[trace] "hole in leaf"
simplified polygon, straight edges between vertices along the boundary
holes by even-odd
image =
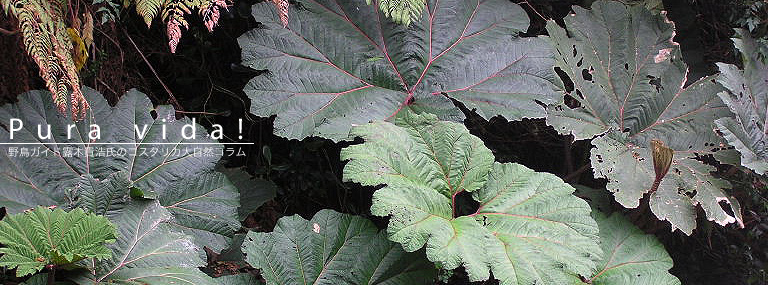
[[[733,217],[735,216],[734,213],[727,200],[721,199],[723,200],[718,201],[718,204],[724,212],[726,212],[729,216]]]
[[[570,92],[574,90],[574,85],[572,81],[563,70],[559,67],[555,67],[554,69],[559,78],[563,81],[566,92]]]
[[[572,109],[577,108],[581,106],[580,102],[570,95],[566,94],[564,98],[565,105]],[[579,93],[581,92],[576,92]]]
[[[458,194],[455,198],[455,203],[454,208],[455,210],[454,217],[457,217],[472,214],[476,212],[479,209],[480,203],[476,201],[472,198],[472,194],[469,192],[464,191],[464,192]]]
[[[584,80],[588,81],[592,81],[592,76],[587,69],[582,69],[582,76]]]
[[[646,77],[650,80],[647,82],[655,87],[657,92],[661,92],[663,89],[661,78],[654,77],[654,76],[649,75]]]
[[[580,90],[576,90],[576,94],[580,97],[579,98],[583,99],[585,98]]]

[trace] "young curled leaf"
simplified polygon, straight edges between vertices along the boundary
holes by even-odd
[[[656,175],[654,183],[649,192],[654,192],[658,187],[660,183],[663,178],[667,173],[671,165],[674,152],[671,148],[665,146],[661,140],[655,139],[651,139],[651,145],[652,153],[654,170]]]

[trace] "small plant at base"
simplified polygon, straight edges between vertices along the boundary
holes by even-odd
[[[0,250],[0,266],[6,266],[16,269],[16,276],[24,276],[35,273],[45,268],[49,269],[49,279],[54,273],[56,268],[64,266],[73,266],[75,262],[88,258],[106,259],[111,257],[112,251],[104,245],[108,243],[114,243],[116,239],[116,228],[106,217],[84,212],[81,208],[66,212],[60,208],[53,209],[40,206],[23,213],[9,215],[0,222],[0,242],[3,246]]]

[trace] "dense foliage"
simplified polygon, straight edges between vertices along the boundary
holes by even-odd
[[[189,1],[185,0],[73,1],[1,0],[7,23],[0,21],[0,37],[15,37],[43,79],[35,86],[49,89],[24,92],[0,110],[0,284],[482,284],[761,284],[768,281],[765,234],[768,230],[767,145],[768,76],[762,2],[740,1],[722,16],[727,32],[717,31],[733,57],[709,58],[692,53],[680,3],[658,1],[354,0]],[[144,65],[135,73],[157,83],[130,90],[122,83],[105,82],[104,71],[115,66],[132,66],[131,58]],[[161,33],[148,29],[158,17],[167,27]],[[228,146],[247,154],[226,156]],[[182,27],[192,36],[181,39]]]

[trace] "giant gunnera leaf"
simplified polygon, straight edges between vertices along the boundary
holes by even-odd
[[[252,79],[243,90],[251,99],[251,113],[266,117],[277,115],[274,124],[276,134],[289,138],[301,139],[310,136],[320,136],[336,141],[348,139],[352,125],[393,117],[404,108],[438,114],[442,119],[461,120],[464,114],[449,100],[454,98],[487,119],[500,114],[510,120],[545,117],[545,110],[537,102],[554,103],[558,97],[553,84],[559,79],[551,72],[553,65],[551,48],[541,38],[523,38],[518,35],[529,27],[529,19],[522,8],[505,0],[429,0],[420,15],[415,15],[409,25],[400,25],[387,18],[375,5],[367,5],[365,0],[330,1],[326,0],[300,0],[288,8],[291,20],[285,28],[270,3],[260,3],[253,6],[253,18],[264,25],[242,35],[238,40],[242,51],[243,64],[251,68],[269,71]],[[397,6],[393,1],[384,1],[388,7]],[[399,19],[406,15],[394,15]]]
[[[405,252],[398,244],[388,241],[384,232],[380,233],[373,223],[363,218],[328,210],[320,210],[309,222],[297,215],[281,218],[272,233],[249,232],[242,246],[247,262],[255,268],[260,269],[263,278],[270,284],[290,285],[319,284],[373,285],[426,284],[431,282],[437,275],[436,269],[421,254]]]
[[[344,179],[370,186],[385,185],[374,193],[371,211],[376,216],[391,216],[387,231],[391,240],[402,244],[405,250],[411,252],[426,246],[427,258],[446,270],[464,266],[472,281],[488,280],[490,273],[503,284],[566,284],[574,275],[588,276],[596,269],[595,260],[601,256],[597,234],[597,225],[590,216],[590,207],[586,202],[572,195],[574,189],[552,174],[536,172],[518,164],[508,163],[495,163],[491,152],[461,124],[436,120],[437,116],[405,114],[393,123],[379,121],[353,128],[353,135],[365,138],[365,143],[342,149],[342,159],[350,159],[344,170]],[[463,209],[459,200],[463,192],[471,192],[472,199],[480,204],[475,209]],[[469,210],[471,214],[461,215]]]
[[[6,266],[12,269],[16,267],[16,275],[20,277],[40,271],[47,265],[68,265],[87,258],[109,259],[113,253],[104,244],[115,242],[116,234],[115,226],[102,216],[86,213],[81,209],[76,209],[69,212],[57,208],[53,210],[43,207],[39,207],[24,213],[7,215],[0,223],[0,266]]]
[[[195,285],[220,284],[197,268],[205,266],[206,262],[196,253],[200,250],[193,240],[193,237],[184,233],[173,224],[174,218],[169,211],[155,200],[134,200],[117,216],[113,220],[119,232],[116,242],[109,246],[113,253],[111,258],[88,264],[89,268],[88,274],[79,275],[73,278],[78,284],[170,284]]]
[[[724,191],[731,186],[728,182],[714,177],[709,173],[716,170],[698,160],[699,156],[710,154],[720,145],[721,139],[713,130],[712,122],[728,113],[727,109],[716,95],[723,90],[715,81],[716,75],[695,80],[688,77],[688,69],[682,61],[678,44],[673,41],[675,26],[661,15],[655,15],[641,6],[629,6],[613,1],[595,1],[590,10],[573,6],[575,13],[565,18],[567,32],[551,21],[547,27],[551,41],[557,51],[557,64],[573,82],[574,90],[566,94],[576,103],[549,106],[547,122],[562,134],[571,134],[577,139],[594,139],[591,160],[595,176],[608,179],[608,188],[621,205],[631,208],[638,207],[641,198],[649,192],[651,210],[660,219],[670,221],[672,228],[691,234],[696,226],[696,206],[703,208],[707,218],[722,225],[730,223],[743,224],[739,203]],[[663,150],[669,148],[674,153],[670,164],[660,163],[658,174],[654,169],[652,140]],[[660,185],[653,191],[657,176],[661,176]]]
[[[662,245],[655,236],[646,234],[618,213],[614,213],[609,216],[595,210],[592,215],[599,226],[600,243],[604,256],[598,263],[598,268],[593,274],[586,278],[582,278],[583,283],[598,285],[677,285],[681,284],[677,278],[667,271],[673,267],[673,261]]]
[[[721,63],[717,64],[722,75],[716,80],[729,90],[718,94],[735,116],[722,118],[715,121],[718,129],[723,133],[725,138],[741,155],[741,164],[746,167],[760,174],[765,174],[768,170],[768,116],[766,116],[766,106],[768,106],[768,67],[762,59],[758,58],[760,46],[750,35],[748,31],[738,30],[739,38],[733,40],[736,46],[741,52],[745,70],[740,70],[735,65]]]
[[[120,213],[123,205],[130,200],[129,191],[140,192],[142,197],[155,197],[175,218],[172,222],[197,237],[197,243],[219,250],[225,247],[236,230],[240,228],[237,213],[239,202],[238,190],[224,175],[213,170],[221,155],[222,146],[209,137],[207,131],[187,118],[176,120],[174,110],[169,106],[163,105],[155,108],[147,97],[134,89],[128,92],[111,108],[102,95],[90,88],[82,89],[91,106],[84,120],[75,123],[57,111],[48,92],[33,91],[19,96],[19,103],[0,106],[0,142],[5,143],[0,150],[0,207],[6,207],[11,214],[40,205],[54,205],[84,208],[97,213],[112,216]],[[196,137],[186,140],[183,135],[190,138],[194,130]],[[96,137],[97,128],[100,136]]]

